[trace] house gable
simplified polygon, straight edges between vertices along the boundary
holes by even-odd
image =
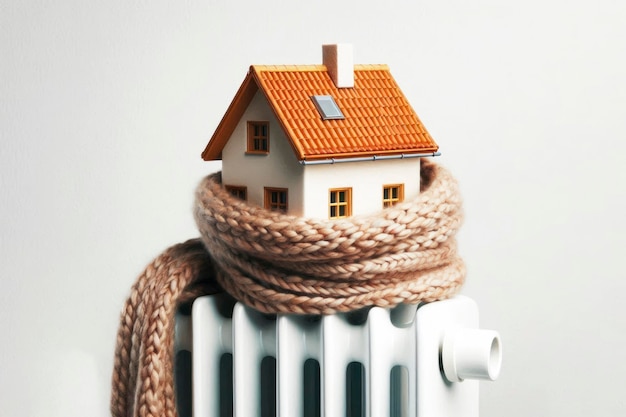
[[[265,198],[264,188],[285,188],[289,190],[288,197],[289,213],[302,213],[302,181],[304,166],[299,164],[278,121],[261,91],[257,91],[252,98],[243,112],[241,117],[235,125],[221,152],[224,162],[222,166],[222,183],[228,187],[246,187],[247,201],[263,207]],[[269,152],[260,152],[254,153],[248,152],[248,124],[251,121],[267,122],[269,134]]]

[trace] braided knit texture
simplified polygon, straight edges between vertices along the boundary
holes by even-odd
[[[195,217],[202,237],[171,247],[155,259],[138,278],[122,311],[116,346],[112,381],[111,412],[113,417],[177,417],[174,377],[174,333],[175,315],[178,308],[200,296],[225,290],[238,300],[262,312],[322,314],[359,309],[366,306],[391,307],[403,302],[414,303],[448,298],[459,290],[465,278],[464,265],[457,254],[454,236],[461,223],[461,205],[457,183],[444,168],[422,159],[420,195],[414,200],[402,203],[370,216],[358,216],[336,221],[299,218],[265,210],[230,196],[221,186],[219,173],[202,180],[196,192]]]
[[[447,298],[457,293],[465,278],[464,264],[457,254],[454,236],[462,221],[461,202],[457,183],[447,170],[423,158],[420,172],[422,188],[416,200],[401,203],[370,216],[357,216],[336,220],[322,220],[296,217],[250,205],[232,196],[222,188],[220,173],[207,176],[197,188],[195,216],[204,244],[216,263],[218,283],[237,299],[262,312],[321,314],[350,311],[367,306],[391,307],[403,302],[414,303]]]
[[[213,279],[214,275],[211,260],[200,240],[196,239],[171,247],[153,261],[139,277],[134,285],[122,311],[115,352],[110,409],[113,417],[177,417],[174,386],[174,327],[176,310],[182,304],[191,301],[199,296],[218,292],[219,288]]]

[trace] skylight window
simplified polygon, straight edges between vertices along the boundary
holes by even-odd
[[[345,118],[332,96],[328,95],[316,95],[311,97],[312,100],[321,116],[323,120],[341,119]]]

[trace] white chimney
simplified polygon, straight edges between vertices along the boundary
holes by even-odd
[[[337,88],[349,88],[354,87],[354,73],[353,48],[351,44],[333,44],[331,45],[323,45],[323,64],[326,66],[330,76]]]

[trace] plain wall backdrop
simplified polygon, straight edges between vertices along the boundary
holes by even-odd
[[[464,293],[479,302],[482,326],[500,331],[504,345],[503,373],[496,383],[481,383],[481,416],[625,416],[626,334],[625,220],[626,204],[626,3],[620,0],[432,1],[137,1],[0,1],[0,364],[0,416],[107,416],[115,335],[121,308],[133,282],[147,263],[169,245],[198,236],[191,213],[194,190],[201,177],[220,168],[220,164],[203,162],[199,157],[251,64],[320,64],[322,43],[349,42],[355,46],[355,63],[386,63],[441,150],[438,162],[447,166],[459,180],[465,203],[466,220],[459,236],[461,254],[469,267]]]

